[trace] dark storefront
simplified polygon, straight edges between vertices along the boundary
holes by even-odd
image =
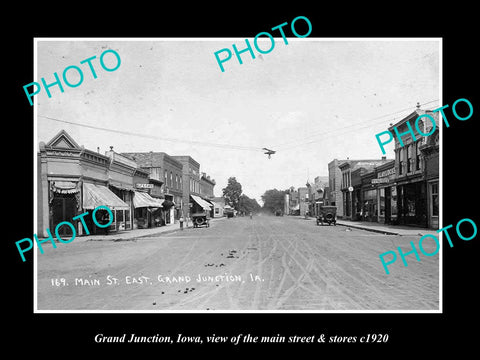
[[[80,193],[79,182],[61,181],[52,181],[50,189],[51,193],[50,197],[51,201],[49,209],[50,211],[50,229],[55,229],[56,225],[65,221],[72,222],[72,218],[77,215],[81,200],[79,197]],[[72,229],[68,226],[63,226],[58,229],[60,235],[72,235]]]
[[[427,198],[425,182],[423,181],[411,182],[413,183],[399,184],[397,187],[397,193],[398,199],[397,203],[398,211],[398,224],[407,225],[412,225],[424,227],[428,227],[427,220]]]

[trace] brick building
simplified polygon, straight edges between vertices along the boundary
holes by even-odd
[[[173,224],[175,219],[179,219],[181,213],[182,203],[184,202],[183,191],[183,164],[178,161],[173,157],[163,152],[133,152],[123,153],[121,154],[128,157],[135,161],[140,167],[149,173],[152,185],[152,192],[157,196],[166,200],[164,219],[166,224]],[[159,187],[159,182],[163,184],[163,187]]]
[[[395,127],[402,138],[395,136],[395,164],[398,218],[397,223],[405,225],[413,225],[425,227],[433,227],[438,226],[438,207],[432,205],[438,202],[438,139],[438,117],[438,112],[420,109],[417,105],[417,109],[395,124],[388,129],[393,135]],[[434,125],[430,119],[434,120],[437,133],[425,137],[418,133],[415,123],[417,118],[422,115],[428,115],[428,117],[422,117],[418,122],[418,128],[425,134],[429,133]],[[428,183],[425,177],[428,173]]]
[[[211,178],[204,172],[201,173],[200,182],[200,195],[205,198],[208,199],[213,199],[214,197],[214,188],[216,184],[215,180]]]

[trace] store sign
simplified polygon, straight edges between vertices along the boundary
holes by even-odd
[[[155,186],[153,184],[137,183],[135,185],[136,188],[147,189],[151,189]]]
[[[395,169],[394,167],[392,168],[378,173],[377,178],[381,178],[386,177],[391,175],[395,175]]]
[[[372,179],[371,182],[372,184],[389,183],[389,178],[381,178],[377,179]]]

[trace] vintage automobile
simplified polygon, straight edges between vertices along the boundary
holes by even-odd
[[[203,211],[201,212],[197,212],[192,214],[192,220],[194,229],[195,228],[203,226],[208,227],[209,227],[210,215],[208,211]]]
[[[319,225],[321,224],[323,227],[323,222],[328,223],[328,225],[334,224],[335,227],[336,223],[336,210],[337,210],[336,206],[320,206],[320,213],[316,218],[316,224]]]

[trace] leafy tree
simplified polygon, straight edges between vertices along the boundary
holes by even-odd
[[[254,213],[258,212],[261,208],[261,207],[256,200],[257,199],[252,199],[247,196],[244,194],[242,194],[239,199],[239,211],[243,212],[247,214],[251,212]]]
[[[287,192],[275,189],[270,189],[272,190],[267,190],[262,196],[263,205],[263,209],[273,213],[277,210],[279,210],[283,212],[285,199],[284,201],[285,193]]]
[[[228,180],[227,185],[226,187],[222,189],[223,195],[227,203],[231,205],[235,210],[239,211],[239,203],[240,197],[242,194],[242,188],[241,184],[237,181],[235,177],[230,177]]]

